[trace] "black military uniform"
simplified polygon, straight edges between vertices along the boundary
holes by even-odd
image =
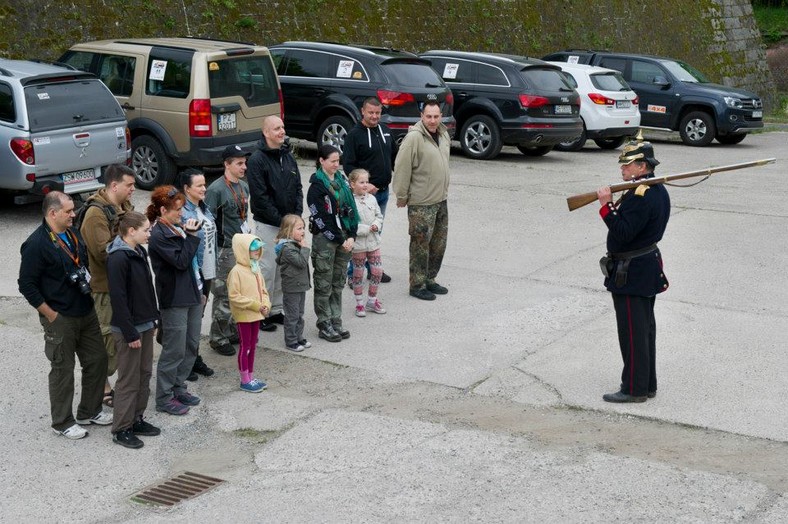
[[[616,204],[608,203],[600,208],[600,214],[608,228],[607,243],[608,254],[603,260],[606,287],[612,294],[617,320],[619,344],[624,365],[619,392],[604,395],[604,400],[611,402],[641,402],[656,394],[657,382],[655,367],[656,343],[656,324],[654,314],[655,295],[668,289],[668,282],[664,272],[661,254],[656,244],[662,239],[670,214],[670,198],[663,184],[641,185],[624,193]],[[653,178],[653,168],[660,163],[655,159],[652,146],[647,142],[632,142],[625,147],[619,159],[620,164],[629,164],[636,161],[647,163],[651,168],[642,178]]]

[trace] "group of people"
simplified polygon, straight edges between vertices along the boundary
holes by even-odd
[[[335,343],[351,337],[342,322],[342,293],[349,275],[357,316],[387,313],[378,295],[379,283],[389,281],[381,260],[381,237],[391,181],[398,208],[407,206],[409,229],[409,295],[429,301],[450,291],[436,282],[445,250],[448,232],[449,140],[438,103],[425,102],[420,119],[397,148],[387,127],[380,123],[381,103],[373,97],[362,104],[360,121],[346,137],[343,173],[339,149],[329,145],[321,146],[306,198],[313,248],[307,247],[300,169],[286,144],[283,121],[274,115],[264,119],[262,139],[251,155],[235,145],[223,150],[224,174],[207,187],[204,174],[194,169],[181,173],[178,185],[155,188],[144,215],[133,210],[134,173],[127,166],[111,165],[104,173],[105,187],[89,199],[77,217],[71,197],[53,190],[43,200],[44,221],[22,245],[18,289],[38,312],[45,336],[45,355],[50,362],[49,391],[53,432],[77,440],[88,435],[83,425],[112,425],[113,441],[130,449],[144,446],[140,436],[157,436],[161,430],[145,420],[153,367],[153,340],[163,346],[156,370],[155,409],[161,412],[182,416],[202,400],[188,391],[187,381],[214,374],[199,354],[200,329],[208,294],[213,293],[209,344],[218,354],[237,357],[241,390],[256,393],[268,386],[255,377],[254,362],[259,331],[273,331],[283,324],[285,348],[298,353],[312,346],[304,334],[305,295],[312,286],[319,338]],[[624,367],[619,390],[603,397],[608,402],[641,402],[656,395],[654,296],[668,287],[658,246],[669,217],[670,204],[665,187],[641,185],[613,203],[609,187],[599,189],[600,214],[609,229],[605,284],[613,295]],[[658,163],[648,142],[628,144],[620,158],[624,180],[649,179]],[[82,391],[75,418],[73,410],[75,358],[82,366]],[[370,280],[364,297],[364,272]],[[117,372],[114,390],[108,379]],[[102,402],[115,412],[104,411]]]
[[[379,283],[392,280],[383,270],[380,251],[383,222],[393,172],[402,173],[397,195],[398,207],[408,205],[411,228],[410,294],[429,301],[449,291],[435,282],[446,244],[449,135],[440,122],[440,106],[427,102],[421,120],[403,142],[399,157],[388,128],[380,123],[381,101],[371,97],[361,106],[362,119],[348,135],[343,173],[338,148],[321,146],[306,198],[313,249],[305,243],[304,199],[299,168],[287,145],[283,121],[274,115],[263,120],[261,141],[251,155],[236,145],[223,150],[224,175],[208,186],[202,172],[189,168],[179,175],[178,184],[158,187],[152,193],[144,214],[133,210],[134,172],[124,165],[112,165],[104,171],[105,187],[89,198],[77,216],[72,198],[55,190],[43,198],[44,223],[22,244],[19,289],[39,314],[45,333],[45,353],[51,364],[49,387],[53,431],[73,440],[88,436],[83,425],[112,425],[113,441],[130,449],[144,446],[140,436],[157,436],[161,430],[144,420],[153,372],[153,344],[156,339],[162,347],[156,370],[155,410],[181,416],[202,401],[188,390],[188,381],[215,373],[199,355],[200,328],[209,293],[213,293],[209,346],[221,355],[237,355],[241,390],[257,393],[267,386],[254,376],[254,360],[259,331],[274,331],[283,324],[285,347],[299,353],[312,345],[304,336],[305,295],[314,284],[314,303],[319,337],[334,343],[351,337],[342,323],[341,296],[349,274],[358,316],[387,313],[377,294]],[[75,358],[82,366],[82,392],[76,418],[73,412]],[[364,297],[364,272],[370,280]],[[108,379],[117,373],[114,389]],[[104,411],[102,403],[115,411]]]

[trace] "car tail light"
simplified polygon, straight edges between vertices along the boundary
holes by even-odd
[[[191,137],[212,137],[212,132],[211,104],[209,99],[193,99],[189,107],[189,128]]]
[[[127,154],[126,165],[130,167],[132,165],[132,161],[130,153],[131,147],[131,142],[132,142],[130,129],[127,126],[125,130],[126,144],[126,148]]]
[[[28,165],[35,165],[35,154],[33,144],[30,140],[19,138],[13,138],[10,142],[11,149],[19,160]]]
[[[535,108],[550,104],[549,99],[545,97],[525,94],[521,94],[518,96],[521,106],[524,108]]]
[[[280,117],[283,122],[284,120],[284,115],[285,117],[284,110],[284,105],[283,96],[281,88],[278,91],[279,100],[280,106]]]
[[[613,106],[616,104],[615,100],[609,98],[597,93],[589,93],[588,96],[594,104],[601,105],[609,105]]]
[[[636,106],[639,104],[639,96],[637,96],[632,100],[632,104]]]
[[[446,97],[445,99],[445,103],[449,106],[453,106],[454,102],[454,100],[453,93],[449,92]]]
[[[415,103],[415,99],[414,94],[395,91],[383,90],[378,90],[377,93],[378,97],[383,105],[390,106],[402,106],[411,103]]]

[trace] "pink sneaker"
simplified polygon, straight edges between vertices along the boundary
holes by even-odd
[[[379,314],[385,314],[386,310],[382,306],[381,302],[377,298],[373,301],[368,301],[365,306],[366,311],[373,312]]]
[[[358,317],[365,317],[366,315],[365,308],[362,304],[357,304],[355,310],[355,315]]]

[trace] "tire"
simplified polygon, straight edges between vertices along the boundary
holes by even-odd
[[[486,160],[494,158],[500,153],[502,146],[501,135],[500,130],[496,122],[491,118],[485,115],[474,115],[465,121],[460,132],[459,140],[463,151],[465,155],[473,159]]]
[[[318,131],[316,141],[318,148],[324,145],[331,145],[338,148],[342,152],[346,135],[353,128],[353,123],[349,118],[342,116],[331,116],[322,123]]]
[[[544,156],[552,150],[554,146],[518,146],[517,147],[519,151],[523,154],[527,156],[532,157]]]
[[[581,150],[585,144],[587,139],[586,129],[584,125],[581,135],[574,140],[560,143],[555,145],[554,148],[555,150],[567,152],[575,152]]]
[[[737,134],[719,135],[715,138],[720,144],[729,145],[734,145],[742,142],[747,135],[746,133],[735,133]]]
[[[679,131],[682,141],[687,145],[699,147],[707,146],[715,138],[716,132],[716,127],[712,116],[705,112],[701,111],[695,111],[687,114],[681,121]]]
[[[625,142],[627,137],[615,137],[613,138],[604,138],[594,139],[594,141],[599,148],[605,150],[610,150],[615,149],[621,146]]]
[[[158,186],[172,183],[177,170],[175,164],[165,151],[163,147],[154,137],[143,135],[132,140],[132,168],[135,173],[136,182],[138,187],[145,190],[151,190]]]

